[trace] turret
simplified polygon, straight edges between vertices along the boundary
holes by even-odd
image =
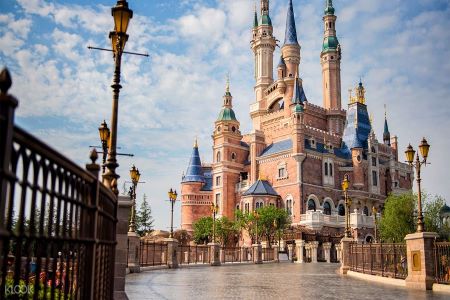
[[[301,58],[300,55],[300,50],[301,48],[298,42],[294,11],[293,8],[292,0],[289,0],[286,22],[285,36],[284,43],[281,50],[282,52],[282,56],[286,64],[286,77],[294,77],[298,74],[298,70]]]
[[[387,118],[386,105],[385,106],[385,117],[384,128],[383,137],[383,141],[385,145],[391,146],[391,137],[388,126]]]

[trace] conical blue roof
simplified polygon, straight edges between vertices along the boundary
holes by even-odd
[[[182,183],[189,182],[205,182],[205,179],[203,175],[200,157],[198,147],[199,146],[195,145],[192,151],[192,152],[189,164],[185,175],[182,179]]]
[[[243,194],[244,196],[255,195],[262,195],[279,196],[278,194],[273,188],[267,180],[258,180],[244,193]]]
[[[384,132],[383,135],[385,136],[390,135],[390,132],[389,131],[387,119],[385,118],[384,128]]]
[[[277,67],[279,68],[283,68],[286,67],[285,61],[283,57],[284,56],[280,56],[280,60]]]
[[[293,9],[292,0],[289,0],[289,5],[287,15],[286,25],[285,38],[284,45],[298,45],[297,35],[295,21],[294,13]]]
[[[355,148],[359,148],[368,149],[368,138],[370,133],[372,129],[369,116],[366,105],[357,102],[349,105],[349,108],[347,112],[347,117],[346,126],[344,130],[343,139],[344,145],[349,149]]]
[[[294,92],[292,100],[292,103],[303,105],[304,101],[307,101],[305,93],[302,85],[300,82],[298,77],[296,77],[295,80],[294,88]]]

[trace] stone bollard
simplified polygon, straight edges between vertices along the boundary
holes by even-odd
[[[167,250],[167,264],[169,268],[178,268],[178,259],[177,255],[178,241],[175,239],[171,238],[167,238],[163,240],[167,243],[168,252]]]
[[[304,251],[305,241],[303,240],[295,240],[296,246],[296,253],[297,259],[296,263],[304,263]]]
[[[344,237],[341,241],[341,262],[340,273],[343,274],[347,274],[347,273],[350,268],[351,257],[350,256],[350,245],[353,241],[353,239],[351,238]]]
[[[331,257],[330,253],[331,247],[331,243],[329,242],[325,242],[327,243],[323,243],[323,248],[325,256],[325,259],[327,263],[330,263],[331,261]]]
[[[220,250],[220,261],[223,265],[225,263],[226,259],[225,254],[226,256],[225,250],[221,249]]]
[[[256,264],[261,264],[263,262],[262,257],[262,248],[261,244],[254,244],[252,245],[253,249],[253,262]]]
[[[220,245],[216,243],[209,243],[208,245],[210,248],[210,258],[209,256],[211,266],[219,266],[221,265],[220,256]]]
[[[140,260],[139,262],[140,254],[140,239],[136,232],[128,232],[128,266],[130,273],[139,273],[140,271]]]
[[[434,267],[434,241],[439,235],[433,232],[423,232],[421,233],[416,233],[410,234],[405,237],[407,249],[407,261],[408,275],[405,281],[407,288],[410,288],[420,290],[431,290],[435,280],[434,275],[435,270]]]

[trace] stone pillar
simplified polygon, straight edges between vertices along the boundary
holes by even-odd
[[[221,263],[225,263],[225,250],[221,249],[220,250],[220,261]]]
[[[216,243],[209,243],[208,246],[210,246],[210,265],[213,266],[219,266],[221,265],[220,256],[220,245]]]
[[[312,250],[311,257],[311,262],[313,263],[317,263],[317,254],[318,246],[319,242],[318,241],[315,241],[311,242],[311,252]]]
[[[325,242],[327,243],[323,243],[323,248],[325,256],[326,262],[329,263],[331,262],[331,257],[330,253],[331,247],[331,243],[329,242]]]
[[[407,249],[407,258],[408,276],[405,281],[407,288],[422,290],[431,290],[434,282],[434,258],[433,243],[438,234],[433,232],[424,232],[420,233],[416,233],[410,234],[405,237]],[[400,257],[398,261],[402,261]]]
[[[190,261],[189,252],[190,251],[185,251],[184,254],[184,263],[188,263]]]
[[[262,241],[261,244],[261,248],[263,249],[267,249],[268,247],[268,242],[266,241]],[[262,253],[262,259],[264,262],[267,258],[265,257],[267,252],[265,251],[263,252]]]
[[[128,196],[119,196],[118,201],[117,218],[116,235],[117,245],[116,243],[115,258],[114,283],[114,299],[128,299],[128,298],[125,292],[125,278],[127,266],[127,262],[128,228],[128,222],[131,210],[132,202]]]
[[[248,261],[247,248],[243,247],[241,248],[240,249],[241,261],[244,262]]]
[[[256,264],[261,264],[263,262],[262,259],[262,248],[261,244],[254,244],[252,245],[253,251],[253,262]]]
[[[128,232],[127,237],[128,235],[128,266],[127,266],[131,274],[132,273],[139,273],[140,271],[140,238],[137,234],[136,232]]]
[[[167,243],[168,250],[167,253],[167,264],[169,268],[178,268],[177,250],[178,246],[178,241],[175,239],[171,238],[167,238],[163,240]]]
[[[303,258],[304,254],[304,250],[305,242],[304,240],[297,240],[295,241],[296,245],[296,253],[297,259],[296,263],[304,263],[304,259]]]
[[[293,247],[293,244],[289,244],[288,247],[288,255],[290,260],[293,261],[293,249],[294,251]]]
[[[273,245],[274,260],[275,262],[279,262],[279,252],[278,247],[276,244],[274,247]]]
[[[347,274],[347,272],[350,268],[351,257],[350,256],[350,245],[353,241],[353,239],[351,238],[344,237],[341,241],[341,247],[340,245],[341,253],[341,262],[340,273],[343,274]]]
[[[341,244],[335,244],[336,253],[337,257],[337,261],[340,262],[341,260]]]

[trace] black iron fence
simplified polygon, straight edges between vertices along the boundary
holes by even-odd
[[[262,260],[267,262],[268,261],[274,261],[274,249],[272,248],[262,248]]]
[[[0,298],[18,299],[22,297],[29,299],[112,299],[114,287],[115,235],[117,206],[116,196],[98,181],[99,166],[95,164],[96,154],[92,153],[92,164],[87,166],[89,171],[84,170],[56,151],[23,130],[14,126],[14,110],[18,102],[6,92],[12,84],[8,71],[4,70],[0,75],[0,264]]]
[[[246,258],[242,256],[245,255],[245,248],[237,247],[225,247],[221,249],[223,251],[224,259],[223,263],[231,263],[242,262]]]
[[[450,284],[450,242],[434,242],[434,250],[435,278],[436,282],[442,284]]]
[[[140,247],[139,251],[140,255],[139,262],[140,262],[140,266],[144,267],[149,266],[156,266],[163,265],[167,264],[168,250],[167,243],[150,241],[140,240]]]
[[[376,244],[364,244],[350,243],[350,270],[373,275],[403,279],[407,278],[407,267],[406,244],[394,244],[396,243],[386,244],[382,243]]]
[[[177,254],[178,264],[210,264],[210,247],[206,245],[179,245],[178,248]]]

